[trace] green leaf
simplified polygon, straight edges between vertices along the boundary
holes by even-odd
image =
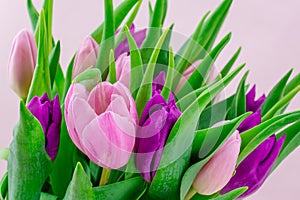
[[[57,70],[54,82],[54,89],[55,87],[56,93],[53,93],[52,94],[53,99],[56,94],[57,93],[59,96],[61,100],[61,103],[63,103],[63,99],[65,83],[65,79],[61,66],[58,64]]]
[[[29,16],[31,21],[33,32],[35,32],[36,28],[39,18],[39,14],[35,7],[34,6],[32,2],[32,0],[27,0],[27,8]]]
[[[9,148],[3,148],[5,149],[1,149],[0,152],[0,159],[6,160],[7,162],[9,155],[10,151]]]
[[[161,94],[164,98],[166,102],[168,102],[169,96],[171,91],[173,79],[174,63],[174,57],[173,52],[171,47],[170,46],[169,55],[169,60],[168,71],[166,81],[162,91]]]
[[[50,74],[48,64],[47,33],[46,27],[45,24],[45,19],[44,12],[42,9],[40,16],[40,18],[39,23],[40,21],[39,34],[38,50],[37,59],[37,65],[34,71],[33,79],[30,87],[29,92],[27,99],[27,103],[35,96],[41,96],[45,93],[47,93],[49,97],[50,95],[51,97],[51,85]]]
[[[300,90],[300,85],[299,85],[291,91],[281,99],[278,101],[276,103],[267,113],[263,116],[262,121],[265,121],[272,118],[273,117],[282,109],[286,107],[293,98],[297,95]]]
[[[234,97],[231,108],[228,114],[228,118],[231,119],[232,119],[246,112],[246,96],[245,83],[249,73],[249,71],[247,71],[242,78],[239,85],[235,96]]]
[[[198,48],[202,48],[202,46],[198,46],[197,38],[198,38],[205,22],[210,12],[210,11],[206,13],[199,23],[195,31],[192,36],[193,37],[190,37],[179,51],[175,58],[176,62],[175,68],[179,73],[183,73],[186,68],[187,67],[195,61],[194,58],[195,56],[190,52],[193,52],[193,49]]]
[[[63,96],[62,101],[64,101],[65,95],[66,97],[69,88],[71,84],[72,80],[73,67],[74,63],[75,55],[74,55],[71,60],[69,64],[67,69],[65,83]]]
[[[200,130],[203,129],[208,128],[217,123],[217,122],[224,121],[226,118],[228,112],[231,107],[233,101],[234,95],[224,100],[210,106],[205,109],[202,113],[199,119],[198,125],[198,129]]]
[[[8,191],[8,173],[6,172],[3,177],[0,183],[0,200],[4,200],[6,198]]]
[[[219,54],[229,41],[231,37],[231,33],[230,33],[224,37],[220,42],[203,60],[197,67],[182,88],[177,95],[177,99],[178,97],[179,99],[193,91],[201,87],[207,76],[211,67],[217,58]],[[175,80],[177,80],[176,77]]]
[[[277,131],[283,128],[289,124],[293,123],[298,120],[299,120],[300,115],[300,111],[295,111],[297,112],[294,112],[277,116],[269,120],[264,122],[257,126],[249,130],[242,133],[241,134],[242,141],[241,150],[237,163],[239,164],[256,148],[266,139],[276,132]]]
[[[84,72],[80,73],[77,77],[76,76],[72,83],[80,83],[85,86],[87,90],[91,91],[101,80],[101,74],[99,69],[95,68],[88,68]]]
[[[224,0],[221,4],[210,16],[206,21],[197,40],[199,44],[199,45],[205,49],[203,50],[209,51],[213,45],[215,41],[225,19],[232,3],[232,0]],[[201,59],[205,54],[206,53],[202,51],[202,48],[201,49],[197,49],[192,52],[196,55],[200,55],[195,59]]]
[[[189,168],[185,173],[182,179],[180,190],[180,199],[184,199],[188,192],[196,176],[201,169],[211,158],[215,153],[237,128],[242,121],[250,114],[247,113],[221,126],[216,127],[204,130],[196,131],[195,136],[193,143],[193,153],[199,160],[199,157],[203,158],[202,160],[196,163]]]
[[[200,115],[204,109],[210,102],[225,86],[223,81],[219,81],[219,82],[208,88],[184,111],[173,127],[166,143],[159,167],[153,180],[149,190],[149,194],[154,198],[162,199],[167,198],[177,199],[179,196],[180,182],[184,173],[188,167],[192,150],[192,145],[194,138],[194,134],[198,124],[198,120]]]
[[[231,69],[238,57],[241,51],[241,46],[235,53],[233,56],[228,62],[222,70],[220,74],[221,74],[221,77],[223,77],[227,75]]]
[[[242,188],[238,188],[231,191],[225,194],[219,196],[213,199],[216,200],[231,200],[235,199],[241,195],[245,192],[247,191],[248,187],[240,187]]]
[[[286,129],[281,132],[281,133],[276,135],[277,139],[281,137],[281,136],[285,134],[286,136],[285,141],[282,148],[280,153],[273,167],[272,171],[274,171],[283,160],[291,153],[300,145],[300,131],[299,129],[300,125],[300,121],[298,121]]]
[[[159,40],[155,47],[150,59],[143,78],[142,81],[141,86],[138,91],[136,99],[137,110],[139,117],[140,117],[148,100],[151,98],[152,94],[152,82],[157,59],[162,45],[170,29],[171,28],[167,28],[162,35]]]
[[[104,199],[107,200],[120,200],[137,199],[145,192],[146,188],[146,184],[142,178],[140,177],[136,177],[127,180],[107,185],[93,188],[93,190],[95,194],[95,199],[100,200]]]
[[[109,82],[113,84],[114,83],[117,81],[116,68],[114,53],[114,52],[112,49],[110,52],[109,67]],[[99,74],[100,76],[102,75],[100,74]],[[99,69],[98,71],[100,72]]]
[[[140,8],[142,1],[143,0],[139,0],[134,9],[130,15],[128,19],[116,37],[115,42],[115,47],[117,47],[124,38],[125,36],[126,26],[127,28],[131,26]]]
[[[149,16],[149,26],[150,28],[153,16],[153,9],[151,3],[151,1],[148,1]]]
[[[245,65],[243,64],[235,70],[230,74],[226,76],[222,79],[221,80],[217,80],[211,84],[209,85],[204,86],[192,92],[191,92],[182,98],[178,100],[176,104],[182,111],[186,109],[200,94],[208,88],[212,86],[223,82],[225,88],[225,85],[229,84],[244,67]],[[178,96],[175,97],[178,98]]]
[[[113,14],[115,23],[115,30],[117,30],[120,25],[130,11],[139,0],[125,0],[115,9]],[[98,44],[101,42],[103,35],[104,24],[99,25],[96,29],[91,35]]]
[[[114,18],[113,5],[113,1],[111,0],[104,0],[105,15],[104,24],[103,37],[100,45],[99,54],[97,59],[96,66],[100,71],[102,75],[102,80],[106,80],[106,77],[108,73],[109,62],[109,58],[110,50],[115,48],[114,47],[114,42],[115,27],[114,22],[115,24]]]
[[[152,53],[153,49],[155,45],[159,39],[161,34],[162,22],[164,14],[164,1],[166,0],[157,0],[155,4],[155,5],[152,18],[151,19],[151,23],[149,28],[148,28],[146,37],[141,46],[141,53],[143,61],[143,63],[148,63],[149,60]]]
[[[51,52],[52,48],[52,22],[53,6],[53,0],[44,0],[44,4],[43,6],[45,13],[45,25],[47,28],[47,40],[48,48],[48,52]]]
[[[266,100],[265,101],[262,106],[262,116],[264,116],[283,96],[285,87],[291,74],[292,74],[292,70],[290,70],[275,86],[267,96]]]
[[[290,92],[296,87],[299,85],[300,85],[300,73],[296,75],[286,86],[284,92],[284,96],[288,94]]]
[[[60,41],[58,41],[52,50],[49,56],[49,64],[50,74],[51,86],[53,86],[53,84],[55,81],[56,74],[58,70],[59,61],[60,55]]]
[[[47,193],[43,193],[42,191],[41,195],[40,200],[56,200],[59,198],[55,196]]]
[[[80,163],[77,163],[77,165],[74,172],[72,180],[69,185],[65,196],[64,199],[65,200],[85,200],[83,199],[90,200],[95,199],[95,196],[92,188],[92,184],[89,179]]]
[[[51,184],[54,195],[58,196],[59,198],[63,198],[65,194],[67,188],[72,178],[74,161],[73,156],[76,152],[76,148],[69,136],[65,121],[63,117],[62,123],[59,148],[57,156],[54,162],[53,170],[51,174],[50,175],[50,184]],[[62,175],[63,173],[63,177],[62,179]],[[64,110],[64,108],[61,109]]]
[[[136,93],[139,88],[142,81],[143,70],[143,64],[140,52],[136,43],[129,30],[127,26],[125,26],[125,30],[127,37],[130,51],[131,69],[130,74],[131,72],[130,77],[136,77],[130,79],[130,90],[133,95],[133,99],[134,98],[136,97]]]
[[[27,109],[23,102],[21,100],[20,107],[20,119],[18,123],[14,129],[14,138],[10,146],[10,153],[8,161],[8,174],[9,196],[10,199],[19,199],[26,200],[39,199],[42,187],[50,173],[52,167],[52,163],[45,149],[45,136],[42,128],[39,122]]]

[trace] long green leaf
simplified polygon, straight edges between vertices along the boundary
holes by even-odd
[[[167,28],[162,35],[159,40],[155,47],[150,59],[148,65],[146,69],[145,74],[142,80],[141,86],[138,91],[136,99],[137,111],[139,116],[141,116],[143,110],[148,100],[151,98],[152,94],[152,82],[155,68],[158,57],[160,51],[164,41],[170,29],[171,28]]]
[[[113,1],[111,0],[104,0],[105,15],[104,24],[103,36],[100,46],[99,54],[97,59],[96,66],[101,71],[102,75],[102,80],[106,80],[106,77],[108,73],[109,59],[110,50],[115,48],[114,47],[114,42],[115,27],[114,22],[115,24],[114,18],[113,5]]]
[[[166,102],[168,102],[169,96],[171,91],[173,79],[174,62],[174,57],[172,48],[170,46],[169,55],[169,60],[168,71],[166,81],[162,91],[161,94],[164,98]]]
[[[278,101],[282,98],[284,94],[284,90],[289,78],[292,73],[292,70],[290,70],[274,87],[269,94],[268,94],[266,99],[262,106],[262,116],[264,116]]]
[[[227,75],[231,69],[237,59],[240,54],[241,50],[241,46],[235,53],[225,66],[222,70],[220,74],[221,74],[221,77],[223,77]]]
[[[47,37],[47,32],[45,24],[45,19],[44,12],[42,9],[40,16],[40,21],[39,19],[40,24],[39,31],[39,41],[38,50],[37,61],[37,65],[35,69],[32,82],[30,87],[29,92],[27,99],[27,103],[28,102],[35,96],[41,96],[45,93],[47,93],[49,97],[50,95],[51,97],[51,84],[49,66],[48,62],[48,58]]]
[[[6,172],[3,177],[0,183],[0,200],[2,200],[6,199],[6,198],[8,191],[8,173]]]
[[[37,10],[34,6],[32,2],[32,0],[27,0],[27,8],[29,16],[31,21],[33,32],[35,32],[39,17],[39,14]]]
[[[215,198],[212,199],[216,200],[232,200],[237,198],[241,195],[247,191],[248,187],[240,187],[242,188],[238,188],[231,191],[225,194],[219,196]]]
[[[134,99],[136,96],[137,90],[138,90],[142,81],[143,69],[143,64],[140,52],[136,43],[129,30],[127,26],[125,26],[126,28],[126,33],[128,41],[130,51],[131,69],[130,74],[131,72],[130,77],[136,77],[130,79],[130,90],[133,95]]]
[[[249,71],[248,70],[242,78],[239,85],[235,96],[233,100],[231,108],[228,114],[228,118],[231,119],[232,119],[246,112],[246,95],[245,86],[246,80],[248,76]]]
[[[49,64],[50,74],[51,86],[53,86],[55,79],[58,68],[60,55],[60,41],[58,41],[52,50],[49,56]]]
[[[117,30],[120,25],[130,11],[135,5],[139,0],[124,0],[114,11],[115,27],[115,30]],[[104,24],[102,24],[98,26],[91,35],[99,45],[101,41],[103,34]]]
[[[11,199],[18,199],[27,200],[39,199],[42,188],[45,182],[51,171],[52,163],[45,149],[45,137],[44,132],[39,122],[27,109],[24,103],[21,100],[20,107],[20,119],[18,123],[14,129],[14,138],[10,146],[10,153],[8,161],[8,175],[9,197]]]

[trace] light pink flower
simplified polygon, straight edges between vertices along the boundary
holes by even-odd
[[[70,137],[76,146],[83,152],[94,162],[103,167],[111,169],[117,169],[127,164],[133,149],[135,141],[135,136],[137,120],[137,115],[135,103],[128,89],[120,82],[113,84],[106,82],[101,82],[93,88],[91,92],[87,91],[85,87],[78,82],[70,86],[65,102],[65,114],[66,122]]]
[[[117,80],[124,84],[128,89],[130,85],[130,77],[131,65],[130,56],[127,56],[127,54],[122,54],[116,61],[116,72]]]
[[[9,74],[9,78],[11,87],[17,94],[21,98],[26,98],[28,94],[34,71],[36,63],[37,53],[37,49],[35,41],[33,34],[26,30],[21,30],[14,39],[12,47],[10,54],[8,66]]]
[[[235,131],[230,137],[220,148],[213,156],[204,167],[200,170],[193,183],[193,187],[195,191],[196,191],[200,194],[206,195],[210,195],[215,193],[222,189],[229,181],[233,175],[235,169],[238,156],[240,151],[241,139],[238,131]]]
[[[73,79],[78,75],[90,67],[95,67],[98,55],[99,47],[97,43],[91,36],[87,36],[83,41],[80,46],[75,58],[74,63],[73,69],[72,78]]]

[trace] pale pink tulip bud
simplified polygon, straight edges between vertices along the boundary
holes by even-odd
[[[222,189],[229,181],[233,175],[235,169],[238,156],[240,151],[241,139],[238,131],[235,131],[230,137],[220,148],[207,163],[199,172],[195,179],[193,183],[193,189],[200,194],[205,195],[210,195],[215,193]]]
[[[131,65],[130,56],[127,56],[127,54],[122,54],[116,61],[116,72],[117,80],[121,82],[128,88],[129,88],[130,84],[130,77]]]
[[[11,87],[16,93],[19,97],[23,99],[27,97],[30,86],[32,79],[36,63],[37,53],[37,49],[35,41],[33,34],[25,30],[21,30],[14,39],[8,63],[9,77]]]
[[[99,49],[99,47],[97,43],[91,36],[87,36],[83,41],[80,46],[75,58],[74,63],[73,69],[72,78],[73,79],[78,75],[90,67],[95,67],[96,65],[97,58]]]

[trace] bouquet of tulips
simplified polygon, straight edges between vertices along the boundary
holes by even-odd
[[[178,50],[173,51],[171,46],[174,36],[173,25],[166,28],[163,24],[166,16],[168,0],[156,0],[154,7],[149,2],[150,28],[138,30],[132,24],[143,0],[125,0],[114,9],[112,0],[104,0],[105,16],[104,22],[84,40],[68,66],[65,75],[59,61],[60,57],[60,41],[52,37],[52,16],[53,0],[45,0],[42,10],[38,12],[31,0],[27,0],[28,11],[32,23],[33,31],[21,30],[15,38],[9,59],[9,77],[12,88],[20,98],[19,121],[13,131],[13,140],[8,148],[0,151],[0,157],[8,162],[7,172],[0,182],[0,199],[20,200],[33,199],[51,200],[56,199],[88,200],[97,199],[208,199],[227,200],[244,198],[254,193],[277,167],[300,143],[300,111],[284,113],[292,98],[300,91],[300,74],[290,79],[292,70],[287,73],[274,87],[269,93],[256,99],[256,87],[247,83],[248,70],[243,76],[235,93],[228,97],[221,98],[221,94],[229,83],[241,72],[245,65],[233,67],[242,49],[237,50],[225,66],[218,71],[214,66],[219,54],[230,40],[231,34],[226,35],[221,41],[215,41],[233,0],[222,0],[220,5],[212,12],[205,15],[189,38]]]

